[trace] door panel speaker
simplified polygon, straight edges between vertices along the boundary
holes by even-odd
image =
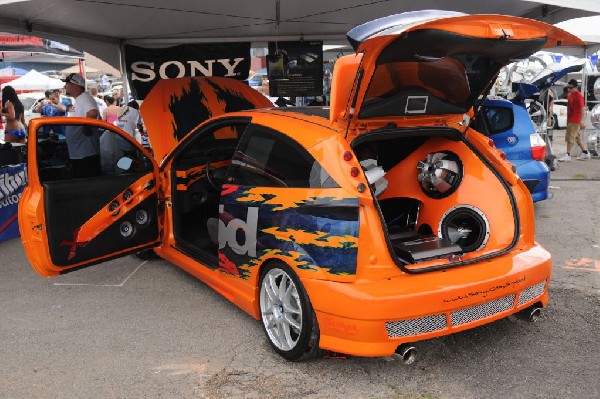
[[[142,208],[137,210],[135,216],[136,223],[141,226],[147,226],[150,220],[150,216],[147,210]]]
[[[460,205],[452,208],[443,215],[439,225],[438,235],[449,240],[453,243],[457,244],[462,248],[464,252],[470,252],[478,250],[484,247],[489,238],[490,232],[489,223],[486,217],[482,211],[475,207],[467,205]]]
[[[132,237],[135,233],[135,229],[133,225],[130,221],[124,220],[126,221],[121,222],[120,226],[119,227],[119,231],[122,237],[128,239]]]

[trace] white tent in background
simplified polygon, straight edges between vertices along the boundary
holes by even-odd
[[[2,88],[7,85],[11,86],[16,90],[44,91],[51,89],[58,89],[64,87],[64,83],[59,79],[51,78],[33,69],[24,75],[1,86]]]
[[[73,73],[80,73],[80,69],[79,65],[74,65],[59,71],[61,74],[66,75]],[[85,70],[86,74],[98,73],[102,71],[95,68],[89,66],[85,66]]]

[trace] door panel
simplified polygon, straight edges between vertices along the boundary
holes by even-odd
[[[31,121],[28,134],[28,183],[19,205],[19,225],[26,253],[35,270],[42,275],[48,277],[156,245],[159,239],[159,218],[158,167],[148,152],[125,132],[103,121],[81,118],[39,118]],[[54,137],[48,138],[46,132],[50,130],[72,132],[72,128],[79,129],[87,138],[94,137],[92,148],[97,145],[98,156],[92,156],[96,166],[88,169],[96,171],[84,178],[78,177],[78,158],[72,159],[74,153],[81,152],[81,148],[69,147],[69,141]],[[125,159],[131,162],[120,163],[116,161]]]
[[[137,247],[157,239],[158,226],[157,221],[157,196],[155,192],[150,195],[142,195],[150,192],[143,190],[143,186],[153,179],[152,174],[147,175],[127,175],[111,177],[48,182],[43,185],[44,193],[44,203],[51,260],[57,266],[67,266],[107,255],[107,248],[112,252],[122,251],[130,247]],[[123,201],[123,197],[129,190],[145,197],[141,202],[130,198],[131,202],[127,210],[128,201]],[[122,210],[109,208],[117,203]],[[112,215],[119,212],[116,216]]]

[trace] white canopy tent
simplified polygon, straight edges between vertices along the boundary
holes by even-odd
[[[38,91],[43,91],[53,89],[59,89],[64,87],[64,83],[59,79],[51,78],[35,70],[31,70],[19,78],[18,78],[7,83],[1,85],[2,88],[8,85],[12,86],[15,90]]]
[[[79,65],[74,65],[59,71],[62,75],[67,75],[71,73],[80,73],[80,69]],[[101,71],[97,69],[89,66],[85,66],[85,69],[86,73],[97,73]]]
[[[121,45],[128,44],[143,46],[166,46],[194,42],[228,42],[251,41],[256,44],[276,40],[323,40],[325,44],[346,44],[345,33],[358,24],[392,14],[423,9],[445,9],[470,13],[506,14],[531,18],[554,23],[578,17],[600,14],[600,3],[596,0],[544,0],[544,2],[527,0],[489,0],[485,1],[455,0],[442,4],[437,0],[422,0],[418,2],[407,2],[403,0],[384,0],[375,2],[362,0],[321,0],[252,2],[244,0],[230,0],[226,2],[212,2],[181,0],[123,0],[119,1],[69,0],[0,0],[0,31],[39,36],[64,43],[95,55],[115,67],[120,68]]]
[[[562,22],[556,24],[556,26],[569,32],[581,38],[587,44],[586,48],[574,50],[564,53],[571,55],[583,56],[600,51],[600,16],[592,16],[588,17],[578,18]]]

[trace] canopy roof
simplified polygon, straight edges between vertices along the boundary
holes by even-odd
[[[16,79],[2,85],[2,87],[8,85],[12,86],[16,90],[33,90],[42,91],[52,89],[59,89],[64,87],[64,83],[59,79],[51,78],[37,71],[32,69],[24,75]]]
[[[573,49],[570,51],[562,51],[566,54],[578,56],[582,56],[600,51],[600,30],[597,28],[600,23],[600,16],[592,16],[590,17],[579,18],[555,24],[556,26],[569,32],[581,38],[588,46],[584,49]]]
[[[327,44],[346,44],[345,33],[354,27],[365,22],[400,12],[440,8],[440,0],[425,0],[409,3],[403,0],[372,1],[358,0],[306,0],[295,2],[230,0],[226,2],[214,2],[179,0],[109,0],[105,1],[83,0],[0,0],[0,31],[39,36],[64,43],[95,55],[115,67],[120,67],[120,44],[125,43],[141,46],[165,46],[194,42],[222,42],[241,41],[264,42],[276,40],[322,40]],[[443,5],[445,9],[473,14],[504,14],[538,19],[551,24],[574,18],[600,14],[600,3],[596,0],[546,0],[542,2],[526,0],[490,0],[484,1],[454,0]]]

